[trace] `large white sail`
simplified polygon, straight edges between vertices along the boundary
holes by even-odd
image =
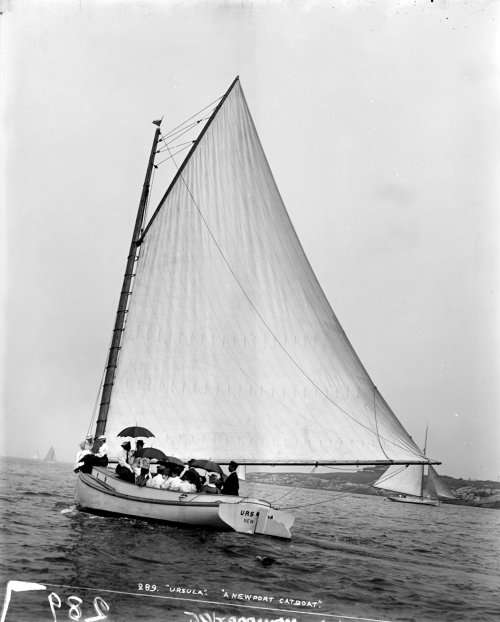
[[[422,493],[423,465],[411,465],[407,467],[399,465],[391,465],[386,471],[373,485],[374,487],[421,497]]]
[[[231,459],[245,463],[295,463],[377,461],[421,461],[426,459],[376,389],[349,342],[312,271],[283,204],[259,140],[238,80],[197,146],[180,176],[152,220],[141,246],[105,431],[113,453],[119,447],[118,432],[129,425],[144,425],[155,433],[155,446],[181,458],[209,458],[223,462]]]

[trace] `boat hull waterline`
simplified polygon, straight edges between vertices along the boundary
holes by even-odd
[[[119,479],[110,469],[94,467],[91,475],[80,473],[77,482],[75,494],[75,501],[83,510],[98,514],[124,516],[191,527],[199,527],[225,531],[236,531],[240,533],[268,535],[288,539],[292,538],[290,530],[294,522],[294,516],[273,508],[268,502],[252,498],[194,493],[184,493],[139,486]]]
[[[407,497],[395,496],[389,496],[385,498],[389,501],[401,503],[408,503],[420,505],[431,506],[439,506],[440,504],[439,500],[415,497],[405,496]]]

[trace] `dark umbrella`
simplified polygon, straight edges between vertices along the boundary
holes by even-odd
[[[154,434],[145,428],[137,426],[132,426],[134,427],[129,427],[120,432],[117,436],[120,437],[129,437],[136,438],[141,437],[145,438],[154,437]]]
[[[155,459],[164,461],[168,461],[170,459],[160,450],[155,448],[149,447],[137,449],[133,457],[143,457],[151,459]]]
[[[202,459],[196,460],[190,461],[190,466],[200,468],[209,471],[215,472],[221,474],[219,475],[224,475],[220,465],[212,461]]]
[[[175,465],[184,467],[184,462],[181,460],[175,457],[171,456],[167,456],[166,455],[165,460],[173,465]]]

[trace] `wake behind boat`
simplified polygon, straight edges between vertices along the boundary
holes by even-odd
[[[144,222],[151,177],[160,141],[171,156],[172,133],[162,134],[158,120],[131,244],[103,386],[95,437],[106,434],[111,459],[120,448],[119,431],[136,421],[154,431],[158,447],[185,462],[194,456],[227,465],[233,460],[241,465],[301,465],[430,464],[378,391],[349,342],[307,260],[274,181],[237,77],[209,118],[148,223]],[[259,500],[240,497],[172,493],[164,490],[141,489],[114,476],[109,470],[94,468],[91,474],[79,474],[75,501],[90,512],[135,516],[185,525],[197,525],[290,538],[293,517]]]

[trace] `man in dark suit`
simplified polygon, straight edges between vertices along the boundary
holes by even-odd
[[[236,471],[238,467],[238,463],[231,461],[229,465],[229,470],[230,474],[226,479],[221,488],[221,494],[226,495],[238,496],[239,492],[239,480]]]

